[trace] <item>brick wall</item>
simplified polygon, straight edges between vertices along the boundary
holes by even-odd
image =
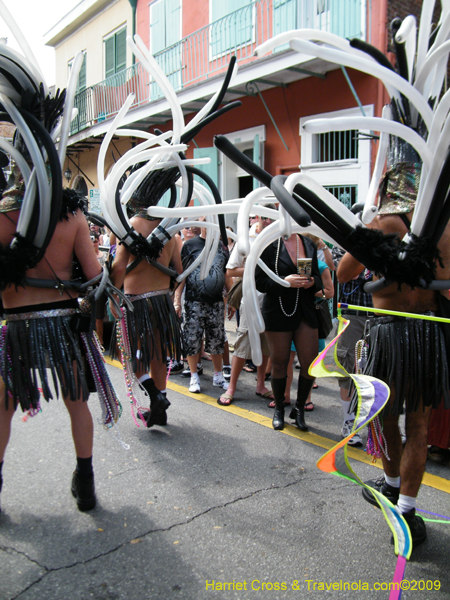
[[[387,25],[389,29],[391,21],[396,17],[403,19],[409,15],[413,15],[416,17],[418,26],[420,25],[420,17],[422,6],[422,0],[393,0],[388,0],[387,11]],[[433,18],[433,24],[436,25],[439,19],[440,11],[440,2],[436,2]],[[388,50],[393,51],[389,33],[388,37],[389,43]],[[430,0],[423,0],[425,2]]]
[[[12,139],[14,133],[15,127],[14,125],[8,123],[2,122],[0,124],[0,137],[8,139]]]

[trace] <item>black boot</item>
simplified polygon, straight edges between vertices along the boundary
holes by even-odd
[[[272,378],[271,380],[273,393],[276,407],[275,408],[273,418],[273,426],[274,430],[282,430],[284,427],[284,409],[285,391],[287,378],[285,377],[277,379]]]
[[[71,491],[77,503],[78,509],[83,512],[91,510],[96,506],[95,486],[93,473],[89,475],[81,475],[76,469],[73,474],[71,487]]]
[[[163,420],[163,413],[171,405],[165,394],[161,393],[156,386],[153,379],[150,378],[141,383],[141,384],[149,395],[150,399],[150,411],[146,411],[143,416],[149,428]]]
[[[310,379],[307,379],[303,377],[299,377],[298,386],[297,396],[297,400],[295,405],[290,414],[290,418],[295,420],[295,423],[298,428],[303,431],[308,431],[308,428],[305,422],[304,417],[304,407],[311,390],[314,383],[314,378]]]
[[[159,415],[159,417],[152,419],[151,424],[149,424],[150,420],[151,412],[150,410],[146,411],[142,414],[142,415],[147,425],[147,427],[150,427],[154,425],[165,426],[167,425],[167,414],[166,410],[162,410]],[[160,392],[165,395],[167,400],[167,396],[165,392]],[[170,401],[167,401],[169,404],[170,405]]]

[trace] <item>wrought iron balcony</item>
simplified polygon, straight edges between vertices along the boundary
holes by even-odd
[[[310,28],[335,33],[345,38],[356,37],[365,39],[366,21],[366,0],[257,0],[196,31],[155,55],[156,59],[177,91],[215,76],[226,70],[231,55],[236,55],[239,65],[256,61],[254,51],[257,46],[278,34],[295,28]],[[139,62],[132,66],[77,94],[74,105],[78,108],[78,116],[72,123],[71,135],[104,120],[113,117],[119,110],[130,93],[134,93],[135,97],[131,109],[162,98],[162,92]],[[281,46],[275,52],[287,50]]]

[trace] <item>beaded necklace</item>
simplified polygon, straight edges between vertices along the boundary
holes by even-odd
[[[299,288],[297,288],[295,304],[293,312],[291,314],[287,314],[283,306],[281,296],[279,296],[279,302],[282,313],[287,317],[292,317],[296,312],[298,304],[299,296]],[[275,272],[278,277],[278,262],[281,243],[281,238],[279,238],[278,242],[276,258],[275,265]],[[299,237],[300,236],[296,235],[296,255],[297,259],[296,262],[297,274],[299,274],[298,262],[299,254]]]

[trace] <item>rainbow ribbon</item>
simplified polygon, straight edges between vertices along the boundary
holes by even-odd
[[[349,377],[353,380],[358,396],[358,408],[352,433],[323,455],[317,462],[317,466],[320,470],[344,478],[370,490],[377,501],[392,532],[394,540],[394,551],[398,557],[389,600],[399,600],[401,596],[400,582],[403,578],[406,562],[410,557],[412,549],[412,542],[409,528],[404,518],[394,505],[381,494],[364,483],[351,468],[347,453],[347,444],[354,434],[368,425],[382,410],[388,401],[390,393],[389,387],[382,381],[368,375],[354,374],[349,374],[339,362],[337,354],[337,341],[350,322],[343,318],[339,309],[338,314],[339,325],[337,335],[317,357],[309,367],[309,374],[314,377]],[[334,350],[334,365],[326,365],[324,361],[327,354]],[[367,310],[365,307],[344,306],[356,310]]]

